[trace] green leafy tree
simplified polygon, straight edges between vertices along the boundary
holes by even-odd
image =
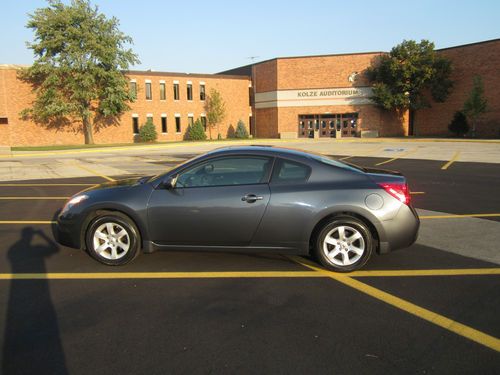
[[[469,131],[469,127],[467,119],[463,112],[459,111],[456,111],[452,120],[448,126],[448,128],[451,132],[456,134],[458,136],[462,136],[464,135]]]
[[[206,140],[206,136],[204,128],[202,123],[200,119],[198,118],[193,124],[188,127],[187,134],[187,138],[190,140]]]
[[[37,9],[30,17],[26,26],[35,32],[34,43],[28,43],[28,47],[34,51],[35,61],[32,66],[19,72],[19,78],[30,84],[36,97],[31,107],[23,110],[20,115],[48,127],[59,129],[66,126],[75,127],[84,134],[85,144],[92,144],[94,130],[117,123],[121,114],[130,108],[127,103],[134,99],[127,86],[127,80],[123,73],[129,66],[139,62],[137,56],[126,46],[133,41],[118,29],[119,23],[115,17],[108,19],[86,0],[72,0],[68,6],[59,0],[48,0],[48,7]]]
[[[473,79],[473,87],[471,91],[467,100],[465,101],[463,111],[467,117],[471,118],[472,128],[472,135],[475,136],[476,129],[477,123],[481,116],[483,114],[488,111],[487,101],[484,95],[484,87],[482,79],[480,76],[475,76]]]
[[[219,124],[223,121],[226,116],[225,104],[220,93],[216,90],[212,88],[209,93],[206,99],[205,109],[206,111],[208,130],[209,128],[209,136],[212,140],[212,128],[217,127],[218,138],[220,139]]]
[[[372,100],[385,109],[403,112],[409,109],[411,122],[415,110],[430,106],[429,95],[435,102],[444,102],[450,94],[453,84],[450,78],[452,70],[451,61],[435,53],[433,43],[423,39],[420,43],[405,40],[391,50],[389,54],[380,56],[380,60],[367,70],[368,78],[373,82],[373,95]]]
[[[237,126],[235,132],[235,138],[245,139],[249,138],[249,134],[245,125],[243,121],[240,119],[237,124]]]
[[[139,132],[139,137],[142,142],[152,142],[156,141],[158,135],[154,124],[152,119],[148,118],[145,124],[140,127]]]

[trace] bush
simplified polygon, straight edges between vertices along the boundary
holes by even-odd
[[[235,129],[233,125],[231,123],[228,128],[227,134],[227,138],[235,138]]]
[[[157,134],[156,128],[151,118],[148,118],[145,124],[140,127],[139,132],[139,137],[142,142],[152,142],[156,140],[158,135]]]
[[[206,136],[204,128],[202,123],[200,119],[197,119],[193,124],[188,127],[187,134],[187,139],[192,140],[206,140]]]
[[[448,129],[453,133],[454,133],[458,136],[462,136],[469,132],[469,127],[467,119],[465,115],[461,111],[457,111],[454,115],[453,119],[449,125],[448,124]]]
[[[247,130],[243,121],[241,120],[239,120],[237,124],[237,127],[235,131],[235,138],[245,139],[249,138],[249,134]]]

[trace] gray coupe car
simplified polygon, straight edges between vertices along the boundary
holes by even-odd
[[[297,150],[265,146],[249,146],[218,149],[190,160],[161,175],[106,183],[78,193],[67,202],[57,219],[57,237],[60,244],[84,249],[99,262],[109,265],[124,265],[143,252],[150,253],[156,250],[205,250],[312,255],[324,266],[334,271],[347,272],[361,268],[374,253],[382,254],[411,245],[417,238],[419,221],[416,211],[411,205],[408,185],[404,177],[396,172],[358,167],[338,161],[330,157]]]

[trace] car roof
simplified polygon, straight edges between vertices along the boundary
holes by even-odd
[[[292,156],[307,157],[313,154],[308,152],[296,149],[263,145],[249,145],[247,146],[232,146],[222,147],[214,150],[208,153],[209,154],[214,155],[212,154],[237,153],[264,154],[277,156],[278,155],[287,155]]]

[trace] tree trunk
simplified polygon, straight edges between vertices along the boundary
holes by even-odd
[[[93,135],[92,123],[91,122],[89,116],[83,116],[83,129],[85,141],[85,144],[94,144]]]

